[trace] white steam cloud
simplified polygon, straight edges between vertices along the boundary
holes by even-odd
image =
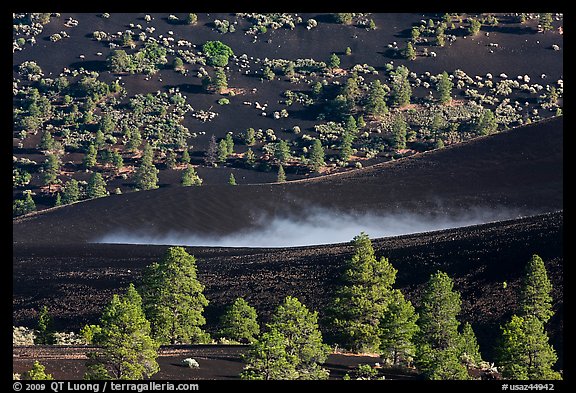
[[[412,214],[356,214],[331,211],[323,208],[314,208],[309,210],[301,217],[269,217],[263,216],[256,220],[252,229],[246,229],[230,234],[219,236],[179,232],[172,231],[168,233],[151,233],[143,231],[118,230],[93,241],[98,243],[162,245],[201,246],[210,247],[247,247],[254,248],[291,247],[349,242],[353,237],[365,231],[371,238],[378,238],[433,231],[511,219],[520,217],[518,211],[507,209],[473,209],[451,217]]]

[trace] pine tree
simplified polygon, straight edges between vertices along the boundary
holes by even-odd
[[[546,268],[542,259],[537,255],[533,255],[526,267],[520,294],[520,316],[527,316],[533,315],[539,319],[545,324],[551,317],[554,314],[552,310],[552,285],[547,276]]]
[[[176,154],[173,150],[169,150],[171,151],[168,151],[165,163],[166,163],[166,167],[169,169],[173,169],[176,165]]]
[[[42,136],[39,147],[43,150],[49,151],[53,149],[54,145],[54,141],[52,136],[50,132],[46,130],[42,135]]]
[[[94,172],[89,179],[88,182],[86,191],[88,198],[98,198],[103,197],[108,195],[106,188],[106,183],[102,176],[99,172]]]
[[[215,74],[214,79],[212,83],[214,87],[219,94],[221,94],[228,88],[228,84],[226,75],[223,69],[219,67],[215,69]]]
[[[357,123],[353,116],[349,116],[347,120],[346,121],[345,127],[344,127],[346,132],[354,134],[355,133],[358,131],[357,124]]]
[[[135,184],[138,189],[145,190],[150,190],[158,188],[158,176],[159,170],[155,166],[153,162],[153,153],[152,149],[150,145],[146,145],[141,159],[140,165],[136,171],[134,177]]]
[[[282,183],[286,182],[286,175],[284,169],[282,165],[280,165],[278,171],[277,177],[277,181],[278,183]]]
[[[440,94],[439,100],[442,105],[448,104],[452,100],[451,96],[451,92],[454,84],[450,79],[446,71],[444,71],[438,79],[437,85],[437,89]]]
[[[141,134],[138,128],[136,128],[132,130],[128,130],[125,135],[126,135],[127,140],[126,147],[129,151],[133,152],[137,151],[142,143],[142,139]]]
[[[228,180],[229,185],[236,186],[237,184],[236,180],[233,173],[231,173],[229,178],[229,182]]]
[[[225,139],[225,140],[227,147],[228,155],[230,155],[234,153],[234,141],[231,133],[227,133]]]
[[[406,147],[407,126],[406,122],[402,116],[396,116],[393,121],[392,126],[393,139],[392,144],[395,149],[405,149]]]
[[[385,99],[386,94],[387,94],[380,80],[377,79],[371,83],[366,104],[365,109],[368,114],[375,115],[385,115],[388,111]]]
[[[170,247],[160,262],[155,262],[146,269],[143,279],[143,285],[141,289],[145,314],[151,323],[152,335],[159,342],[163,344],[192,343],[205,343],[210,337],[201,328],[206,322],[203,314],[204,308],[209,304],[203,293],[204,287],[197,278],[196,259],[181,247]]]
[[[541,13],[539,16],[539,22],[541,26],[543,31],[553,30],[552,21],[553,23],[553,18],[551,13]]]
[[[246,164],[250,165],[248,166],[253,166],[255,162],[255,157],[254,153],[250,147],[246,152],[244,157],[246,161]]]
[[[44,171],[42,175],[43,181],[44,184],[49,186],[49,191],[51,191],[51,185],[56,183],[58,174],[59,174],[61,164],[59,159],[57,155],[52,154],[48,154],[47,159],[44,165]]]
[[[189,164],[191,161],[190,155],[188,149],[189,148],[184,148],[180,161],[183,164]]]
[[[295,358],[295,370],[299,374],[298,379],[328,379],[328,370],[322,368],[318,365],[325,361],[330,350],[328,346],[323,343],[322,335],[318,327],[318,312],[312,312],[295,297],[287,296],[284,301],[275,311],[268,326],[271,331],[276,331],[286,338],[286,351],[289,356]]]
[[[486,109],[482,114],[476,126],[477,130],[480,135],[488,135],[493,133],[497,131],[498,125],[494,113],[490,109]]]
[[[412,43],[413,42],[408,41],[405,49],[404,50],[404,57],[409,60],[415,60],[416,58],[416,52]]]
[[[251,146],[255,144],[256,142],[255,136],[255,132],[254,128],[249,127],[245,132],[244,139],[246,145]]]
[[[62,199],[62,204],[68,204],[76,202],[80,199],[80,189],[78,181],[74,179],[71,179],[65,183]]]
[[[408,80],[409,70],[404,66],[398,66],[396,70],[391,73],[392,80],[391,84],[392,100],[393,104],[398,107],[402,107],[410,104],[412,93],[412,89]]]
[[[345,132],[342,137],[342,140],[340,148],[340,159],[345,162],[347,162],[350,158],[352,154],[353,150],[352,149],[352,144],[354,140],[354,135],[348,132]]]
[[[395,281],[397,271],[384,256],[377,260],[369,236],[362,232],[351,241],[355,251],[352,257],[348,262],[343,278],[344,285],[338,289],[331,311],[334,318],[334,326],[340,342],[344,347],[357,352],[374,352],[380,347],[380,322],[391,300],[391,288]]]
[[[244,357],[246,365],[240,376],[245,380],[292,380],[298,378],[298,373],[295,368],[296,361],[295,356],[287,354],[287,340],[281,333],[276,330],[263,333],[257,341],[251,345],[250,349]]]
[[[315,172],[319,172],[320,168],[325,165],[325,155],[324,150],[321,143],[319,139],[315,139],[310,150],[310,163],[311,167]]]
[[[99,350],[88,354],[86,379],[107,379],[136,380],[150,377],[159,371],[157,360],[159,344],[151,338],[150,324],[144,314],[142,307],[142,299],[131,283],[126,293],[122,296],[114,294],[112,300],[106,307],[100,321],[101,333],[98,340]]]
[[[257,314],[255,308],[251,306],[242,298],[237,298],[233,304],[229,307],[221,319],[221,325],[220,336],[244,343],[251,343],[257,340],[256,338],[260,332],[260,327],[257,321]]]
[[[83,160],[84,168],[89,169],[95,166],[96,165],[97,151],[94,145],[95,144],[90,144],[87,149],[87,151]]]
[[[49,314],[47,306],[43,306],[39,314],[37,328],[37,333],[35,341],[35,344],[40,345],[54,345],[55,341],[52,317]]]
[[[331,70],[338,68],[340,65],[340,60],[338,56],[334,53],[332,53],[331,56],[330,56],[327,64],[328,68],[333,69]]]
[[[474,332],[470,323],[466,322],[463,326],[462,332],[460,336],[460,358],[466,365],[473,366],[477,366],[483,361],[479,350],[479,346]]]
[[[189,165],[188,165],[186,169],[183,171],[182,178],[182,185],[185,186],[201,186],[203,182],[203,181],[198,175],[195,170],[193,166]]]
[[[548,342],[548,337],[545,331],[542,321],[533,315],[528,315],[524,317],[513,315],[510,321],[502,327],[502,337],[498,347],[499,368],[504,378],[520,380],[546,380],[561,379],[560,374],[551,368],[557,360],[556,352]]]
[[[459,323],[456,317],[461,311],[461,301],[459,293],[453,291],[453,281],[446,273],[438,271],[430,277],[422,297],[418,323],[420,330],[416,338],[417,345],[416,364],[428,379],[468,379],[466,368],[460,363],[460,336],[458,331]]]
[[[225,162],[227,159],[229,154],[228,151],[228,145],[225,139],[221,139],[219,143],[218,144],[217,157],[218,155],[218,162]]]
[[[55,201],[54,203],[54,207],[57,207],[62,205],[61,195],[59,191],[56,195]]]
[[[274,151],[274,155],[280,164],[284,164],[285,163],[290,159],[290,148],[288,144],[285,140],[280,140],[275,146]]]
[[[51,374],[47,374],[45,371],[45,366],[41,364],[37,361],[35,361],[32,368],[28,371],[22,374],[21,379],[24,380],[52,380],[54,379]]]
[[[409,364],[415,355],[415,347],[413,338],[419,329],[416,323],[418,316],[410,301],[406,300],[403,295],[398,289],[393,289],[390,296],[391,300],[380,321],[380,348],[383,358],[389,361],[394,366],[401,364]]]

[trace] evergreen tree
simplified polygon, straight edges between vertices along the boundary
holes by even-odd
[[[131,283],[126,293],[122,296],[114,294],[112,300],[106,307],[100,321],[101,333],[98,339],[99,350],[88,353],[87,371],[85,379],[124,379],[132,380],[149,378],[160,370],[156,361],[159,344],[151,338],[150,322],[145,317],[142,307],[142,299]]]
[[[246,364],[244,370],[240,375],[242,380],[292,380],[298,378],[298,373],[295,368],[296,361],[295,356],[287,354],[287,340],[281,333],[276,330],[263,333],[257,341],[253,344],[248,352],[244,357]]]
[[[91,176],[88,181],[87,188],[86,190],[88,198],[98,198],[103,197],[108,195],[106,188],[106,183],[102,176],[99,172],[94,172]]]
[[[48,154],[46,162],[44,164],[44,171],[42,175],[43,183],[49,186],[49,191],[51,191],[51,185],[56,183],[60,168],[60,161],[57,155],[52,154]]]
[[[440,103],[444,105],[449,103],[452,99],[451,96],[452,89],[454,84],[450,79],[446,71],[444,71],[438,79],[437,86],[437,90],[440,94]]]
[[[481,135],[488,135],[493,133],[497,131],[498,123],[497,125],[496,119],[494,113],[490,109],[486,109],[481,116],[476,126],[477,131]]]
[[[153,162],[153,153],[152,149],[150,145],[146,145],[141,159],[140,165],[136,171],[134,176],[135,184],[138,189],[145,190],[149,190],[158,188],[158,176],[159,170],[155,166]]]
[[[173,63],[173,67],[175,71],[183,71],[184,69],[184,64],[181,58],[177,57],[175,57]]]
[[[248,128],[245,132],[244,140],[245,140],[246,145],[251,146],[255,144],[256,142],[255,136],[255,132],[254,128]]]
[[[43,150],[49,151],[53,149],[54,145],[54,140],[50,132],[46,130],[42,135],[39,147]]]
[[[61,195],[59,191],[56,195],[55,201],[54,203],[54,207],[57,207],[62,205]]]
[[[358,131],[357,124],[357,123],[353,116],[349,116],[347,120],[344,128],[347,133],[355,133]]]
[[[543,31],[553,30],[552,21],[553,23],[553,18],[551,13],[541,13],[539,16],[539,24],[540,24]]]
[[[340,342],[344,347],[357,352],[374,352],[380,347],[380,322],[391,300],[391,288],[395,281],[397,271],[384,256],[377,260],[369,237],[364,232],[353,239],[354,254],[347,263],[346,270],[342,278],[344,284],[337,292],[332,309],[332,313],[334,317],[334,325]]]
[[[355,104],[361,93],[360,89],[358,85],[357,77],[351,77],[347,79],[347,80],[342,90],[342,94],[351,105]]]
[[[391,73],[392,80],[391,84],[392,98],[393,103],[395,106],[402,107],[410,104],[410,100],[412,95],[412,89],[408,80],[409,70],[404,66],[398,66],[396,70]]]
[[[275,311],[268,326],[271,331],[276,331],[286,338],[286,351],[289,356],[295,358],[295,370],[299,374],[298,379],[327,379],[329,371],[318,366],[325,361],[331,348],[323,343],[322,335],[318,327],[318,313],[309,311],[296,297],[287,296],[284,301]]]
[[[220,94],[221,94],[228,88],[228,84],[227,77],[223,69],[221,68],[216,68],[215,73],[214,79],[213,79],[212,83],[216,91]]]
[[[406,122],[402,116],[396,116],[394,119],[392,124],[393,142],[392,144],[395,149],[405,149],[406,147],[407,126]]]
[[[111,154],[111,162],[114,167],[116,171],[120,171],[123,167],[124,166],[124,162],[122,156],[120,152],[114,150]]]
[[[380,348],[383,358],[387,360],[394,366],[401,364],[409,364],[415,355],[415,346],[413,340],[414,335],[418,332],[418,327],[416,323],[418,316],[410,301],[406,300],[403,295],[397,288],[391,291],[390,302],[387,308],[384,312],[380,321]]]
[[[324,150],[321,143],[319,139],[315,139],[310,150],[310,165],[314,171],[319,172],[320,168],[325,165],[325,155]]]
[[[468,29],[469,34],[473,36],[474,36],[478,34],[480,30],[482,25],[481,22],[476,19],[472,18],[469,18],[469,21],[470,25]]]
[[[36,206],[30,192],[25,191],[25,195],[23,199],[18,199],[13,202],[13,217],[29,213],[36,210]]]
[[[34,339],[36,345],[54,345],[55,341],[52,317],[49,314],[47,306],[43,306],[39,314],[37,328],[37,333],[35,341]]]
[[[453,291],[453,281],[446,273],[438,271],[430,277],[422,297],[418,323],[420,330],[416,338],[417,345],[416,360],[417,365],[428,379],[468,379],[467,369],[460,363],[461,339],[458,330],[459,322],[456,318],[461,309],[461,301],[459,293]]]
[[[370,88],[366,104],[365,109],[368,114],[375,115],[384,115],[388,113],[388,110],[385,99],[386,94],[387,94],[380,80],[376,79],[370,84]]]
[[[277,159],[280,164],[284,164],[285,163],[289,160],[290,156],[290,149],[288,143],[284,140],[281,139],[275,146],[274,151],[275,158]]]
[[[251,343],[257,340],[256,338],[260,332],[260,327],[257,321],[257,314],[255,308],[251,306],[242,298],[237,298],[233,304],[229,307],[221,319],[221,325],[220,336],[244,343]]]
[[[137,151],[142,143],[142,138],[139,129],[136,128],[132,130],[128,130],[126,134],[127,140],[126,147],[129,151],[133,152]]]
[[[62,199],[62,204],[68,204],[76,202],[80,199],[80,189],[78,181],[74,179],[71,179],[65,183]]]
[[[88,147],[85,156],[83,160],[84,168],[89,169],[95,166],[97,162],[96,157],[97,159],[97,150],[94,145],[94,144],[91,143]]]
[[[533,315],[528,315],[524,317],[513,315],[510,321],[502,327],[502,337],[498,347],[499,368],[504,378],[520,380],[546,380],[561,379],[560,374],[551,368],[557,360],[556,352],[548,342],[548,337],[545,331],[542,321]]]
[[[338,56],[334,53],[332,53],[331,56],[330,56],[327,64],[328,68],[333,70],[334,69],[338,68],[340,65],[340,60]]]
[[[412,43],[413,42],[408,41],[405,49],[404,50],[404,57],[409,60],[415,60],[416,58],[416,52]]]
[[[216,139],[214,135],[212,135],[205,156],[205,161],[206,165],[210,166],[214,166],[216,163],[218,159],[218,145],[216,141]]]
[[[467,365],[473,366],[477,366],[483,361],[479,350],[479,346],[474,332],[470,323],[466,322],[463,326],[462,332],[460,336],[460,360],[464,362]]]
[[[168,151],[166,159],[166,167],[169,169],[173,169],[176,165],[176,154],[173,150],[169,150],[171,151]]]
[[[231,133],[227,133],[225,139],[225,140],[227,147],[228,155],[230,155],[234,153],[234,141]]]
[[[185,186],[201,186],[203,182],[203,181],[198,175],[193,166],[187,164],[187,168],[183,171],[182,178],[182,185]]]
[[[146,269],[143,278],[142,295],[144,311],[150,322],[152,335],[160,344],[195,343],[204,343],[210,338],[201,328],[206,322],[203,314],[204,308],[209,304],[203,293],[204,287],[197,278],[196,259],[181,247],[170,247],[160,262],[155,262]]]
[[[278,183],[282,183],[286,182],[286,175],[284,169],[282,165],[280,165],[278,171],[277,177],[277,181]]]
[[[188,149],[189,148],[184,148],[180,161],[183,164],[189,164],[191,161],[190,155]]]
[[[236,180],[233,173],[231,173],[229,178],[229,182],[228,180],[229,185],[236,186],[237,184]]]
[[[547,276],[546,268],[542,259],[537,255],[533,255],[526,267],[525,274],[522,284],[520,295],[520,315],[525,317],[532,315],[539,319],[545,324],[551,317],[554,314],[552,310],[552,285]]]
[[[352,154],[353,150],[352,149],[352,144],[354,139],[354,135],[349,132],[345,132],[342,137],[342,140],[340,148],[341,148],[340,153],[340,158],[342,161],[347,162],[350,158]]]
[[[100,130],[98,130],[95,135],[94,141],[94,145],[96,149],[96,150],[101,149],[104,147],[105,143],[105,137],[104,133]]]
[[[226,162],[227,159],[229,154],[228,149],[228,145],[225,139],[221,139],[219,143],[218,144],[217,157],[218,155],[218,162],[222,162],[220,163]]]
[[[47,374],[45,371],[45,366],[41,364],[37,361],[35,361],[32,368],[28,371],[22,374],[21,379],[24,380],[52,380],[54,379],[51,374]]]
[[[251,148],[249,148],[245,154],[245,158],[246,162],[249,166],[253,166],[255,162],[255,156]]]

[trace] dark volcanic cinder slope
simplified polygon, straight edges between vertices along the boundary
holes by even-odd
[[[59,208],[14,220],[14,244],[27,243],[66,243],[91,242],[114,231],[143,231],[155,234],[183,231],[201,234],[225,234],[254,226],[262,216],[292,215],[299,216],[308,214],[307,208],[314,206],[349,212],[390,213],[416,212],[423,215],[432,214],[447,215],[460,213],[473,208],[512,209],[524,215],[563,209],[563,118],[559,117],[533,125],[522,127],[441,150],[342,174],[282,184],[249,185],[241,186],[169,187],[151,191],[115,195]]]
[[[455,279],[455,288],[463,295],[462,320],[472,322],[485,357],[492,360],[494,339],[499,333],[499,325],[514,312],[517,302],[517,292],[524,267],[533,253],[539,254],[544,260],[554,287],[554,306],[557,313],[549,324],[552,340],[561,359],[563,307],[562,297],[563,235],[563,212],[556,212],[522,219],[449,230],[374,240],[377,256],[386,256],[398,270],[397,285],[417,305],[424,284],[432,273],[442,269]],[[46,303],[54,315],[57,329],[79,329],[84,323],[95,323],[104,306],[113,293],[121,291],[131,282],[138,282],[143,268],[161,257],[168,246],[104,245],[100,244],[54,245],[36,245],[28,243],[14,246],[13,301],[13,324],[33,326],[37,310]],[[213,330],[224,308],[240,295],[255,306],[264,322],[272,310],[288,295],[296,296],[311,308],[319,311],[322,318],[338,284],[338,278],[352,250],[349,244],[277,249],[187,248],[197,258],[199,279],[206,285],[206,295],[211,303],[206,311],[209,327]]]

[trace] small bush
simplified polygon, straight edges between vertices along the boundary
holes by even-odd
[[[199,368],[199,364],[195,359],[191,358],[186,358],[182,360],[182,364],[190,368]]]
[[[220,105],[228,105],[230,103],[229,99],[225,98],[221,98],[216,102]]]

